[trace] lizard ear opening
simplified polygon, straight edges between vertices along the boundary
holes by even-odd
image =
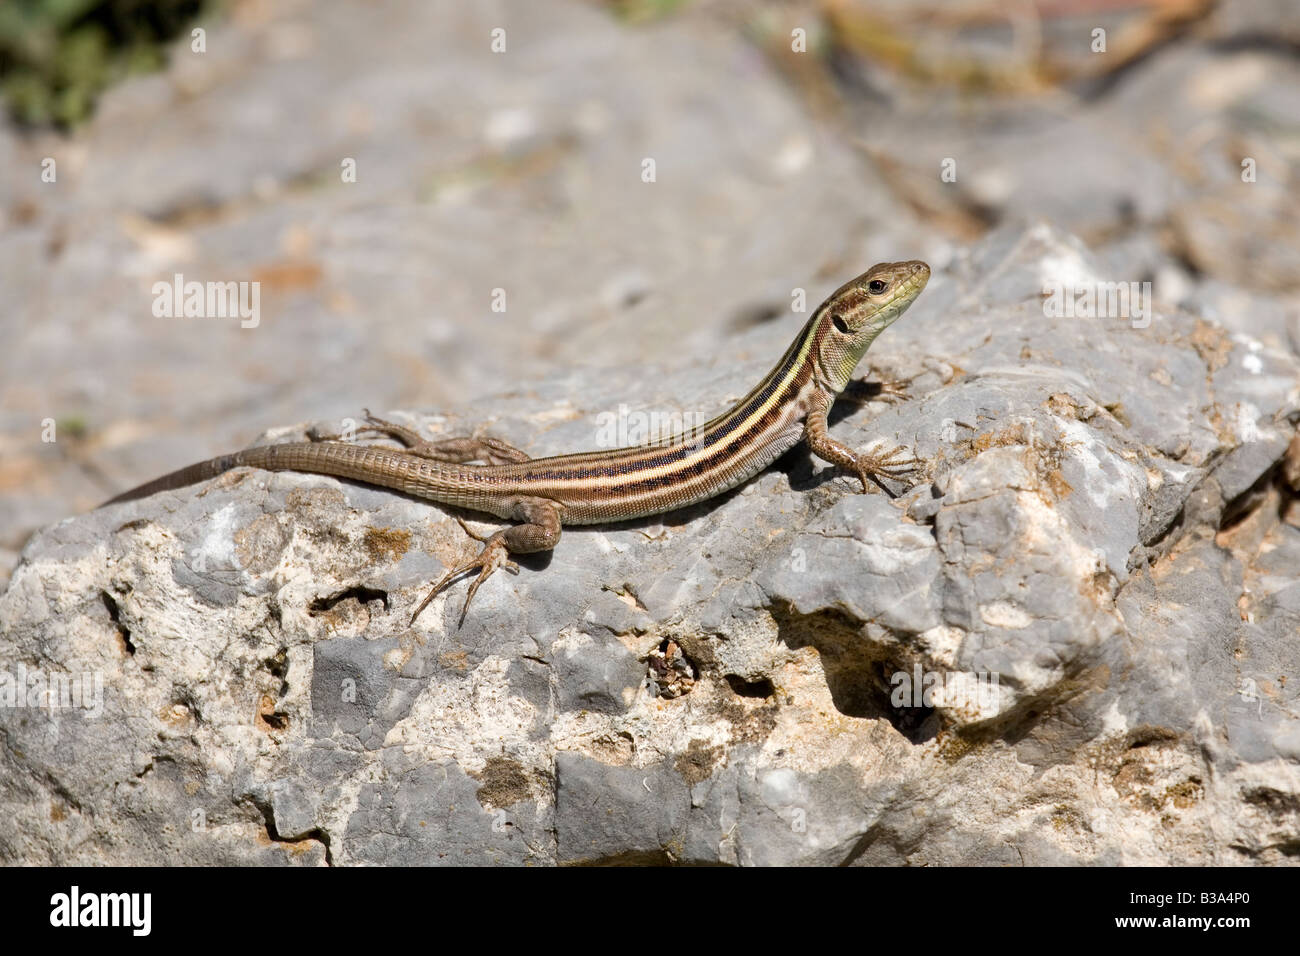
[[[839,314],[837,313],[831,316],[832,322],[836,329],[842,334],[846,335],[850,333],[850,329]]]

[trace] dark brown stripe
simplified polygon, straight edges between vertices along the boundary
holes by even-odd
[[[781,362],[746,398],[725,413],[704,426],[704,436],[700,439],[683,440],[667,448],[663,453],[647,458],[638,457],[651,445],[613,451],[626,453],[631,462],[610,461],[596,467],[582,468],[575,463],[566,467],[566,461],[576,456],[562,456],[552,459],[539,459],[517,466],[528,475],[519,477],[529,482],[610,478],[644,470],[660,468],[680,461],[688,455],[717,444],[728,436],[759,407],[770,399],[779,382],[786,378],[798,357],[813,322],[811,318],[802,335],[796,338]],[[789,382],[776,402],[760,421],[759,431],[806,382],[811,372],[811,361],[806,363]],[[674,476],[683,474],[698,475],[729,454],[736,442],[730,442],[725,448],[696,464],[647,481],[661,482],[674,480]],[[820,326],[812,330],[815,337],[808,354],[810,359],[820,343],[822,332]],[[534,471],[531,467],[547,461],[555,462],[556,468],[548,471]],[[610,455],[610,451],[591,454]]]

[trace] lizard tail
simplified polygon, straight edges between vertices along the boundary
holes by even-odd
[[[112,498],[99,507],[146,497],[158,492],[178,489],[210,479],[238,467],[249,467],[277,471],[287,470],[328,475],[392,489],[432,500],[459,503],[463,495],[460,487],[465,481],[466,466],[458,468],[415,458],[404,450],[331,441],[319,442],[291,442],[256,446],[194,464],[148,482]]]
[[[161,491],[177,489],[213,478],[236,467],[246,464],[244,451],[217,457],[185,467],[145,483],[122,493],[97,506],[101,508],[118,503],[143,498]]]

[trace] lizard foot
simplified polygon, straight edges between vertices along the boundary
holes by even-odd
[[[840,396],[855,405],[865,405],[878,401],[888,403],[904,401],[908,396],[911,382],[906,379],[894,379],[873,372],[865,378],[851,380]]]
[[[891,403],[903,401],[907,398],[910,382],[903,380],[880,377],[874,381],[877,390],[876,399]]]
[[[498,532],[487,538],[483,548],[475,558],[448,571],[433,587],[412,615],[410,623],[414,624],[415,620],[428,604],[455,579],[462,575],[475,570],[480,571],[471,585],[457,625],[463,625],[468,608],[479,587],[496,569],[503,568],[513,574],[519,573],[519,566],[513,561],[509,560],[509,550],[502,538],[504,532]]]
[[[898,480],[920,471],[924,461],[909,454],[904,446],[897,446],[886,452],[859,453],[855,458],[853,468],[862,482],[864,492],[869,491],[868,480],[883,478]]]
[[[453,438],[429,442],[412,429],[371,415],[369,409],[365,410],[367,424],[363,431],[381,434],[399,441],[412,454],[433,460],[463,463],[474,461],[482,461],[490,465],[501,465],[526,461],[530,458],[528,454],[501,440],[488,436],[480,438]]]

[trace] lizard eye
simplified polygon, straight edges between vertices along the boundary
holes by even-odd
[[[873,294],[879,294],[885,291],[887,284],[884,280],[877,279],[871,281],[868,285],[869,291]]]
[[[842,334],[849,334],[850,331],[847,325],[839,314],[832,314],[832,322],[836,329]]]

